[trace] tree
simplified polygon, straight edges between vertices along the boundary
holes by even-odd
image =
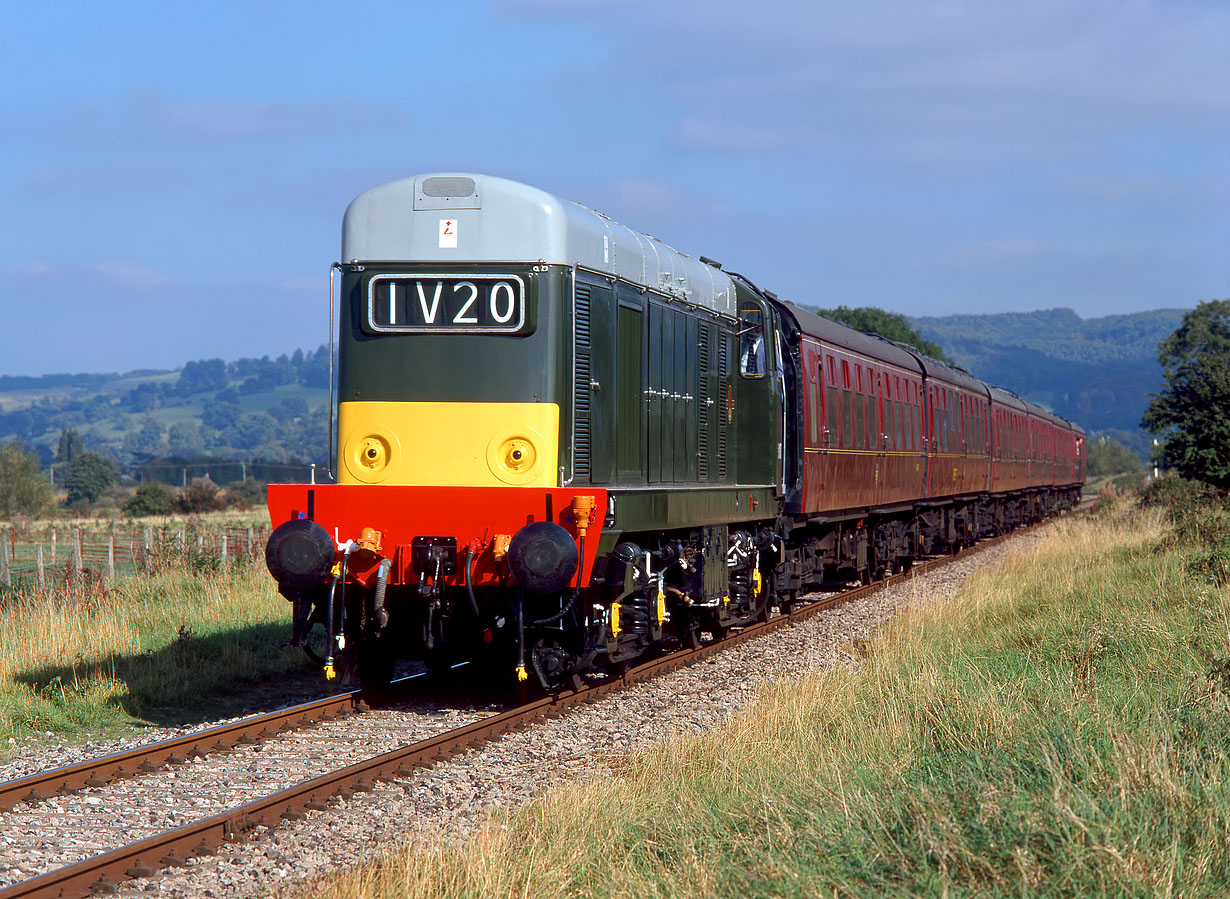
[[[172,452],[184,455],[189,455],[202,451],[204,447],[204,443],[199,426],[192,422],[182,421],[174,424],[170,427],[168,435],[169,448]]]
[[[1128,447],[1112,439],[1104,437],[1087,443],[1087,473],[1091,477],[1119,474],[1132,474],[1142,471],[1143,465],[1141,458]]]
[[[258,450],[272,439],[277,434],[277,425],[273,418],[265,412],[250,412],[242,415],[236,424],[235,446],[243,449]]]
[[[71,463],[76,456],[84,452],[84,443],[76,428],[61,430],[56,461],[62,463]]]
[[[205,427],[214,430],[220,430],[230,427],[234,427],[242,414],[239,406],[228,403],[215,402],[205,405],[202,411],[201,420]]]
[[[278,403],[270,407],[267,412],[279,422],[284,423],[308,414],[309,408],[307,403],[301,396],[285,397]]]
[[[220,358],[186,363],[175,388],[179,394],[185,395],[202,392],[224,390],[227,386],[227,373],[225,364]]]
[[[146,416],[139,430],[126,432],[121,446],[124,451],[136,456],[151,456],[157,454],[160,450],[163,434],[160,424],[152,416]]]
[[[160,393],[158,385],[148,382],[139,385],[123,396],[122,405],[136,412],[147,412],[158,408]]]
[[[948,362],[943,350],[937,345],[922,338],[918,332],[910,326],[908,319],[900,313],[891,313],[876,307],[866,307],[852,308],[840,306],[833,309],[819,309],[819,314],[864,332],[871,333],[912,346],[926,355],[941,361]]]
[[[1221,488],[1230,488],[1230,373],[1230,300],[1217,300],[1202,303],[1185,315],[1178,329],[1159,344],[1158,359],[1163,368],[1165,388],[1160,394],[1153,394],[1141,424],[1150,431],[1163,436],[1162,463],[1186,478],[1202,481]]]
[[[134,496],[125,503],[123,508],[126,513],[134,517],[171,514],[175,504],[175,493],[167,486],[157,481],[153,481],[138,488]]]
[[[37,515],[52,504],[52,494],[48,479],[41,471],[36,454],[26,451],[24,445],[18,442],[0,443],[0,517],[9,518],[16,514]]]
[[[95,502],[102,493],[116,480],[117,474],[115,466],[109,459],[92,452],[84,452],[69,465],[64,484],[68,492],[67,501],[71,506],[81,502]]]

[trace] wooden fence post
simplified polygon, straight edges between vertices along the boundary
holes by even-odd
[[[57,531],[52,528],[50,535],[50,547],[51,563],[53,567],[57,560]]]
[[[0,578],[6,587],[11,587],[11,578],[9,554],[9,544],[7,539],[0,539]]]
[[[46,590],[46,580],[43,553],[43,549],[40,541],[36,548],[36,580],[38,591],[43,594]]]
[[[221,539],[221,557],[222,567],[225,568],[228,560],[228,536],[223,532]]]
[[[74,575],[81,575],[83,568],[82,541],[81,528],[74,528],[73,537],[73,567]]]
[[[113,582],[115,579],[115,539],[113,533],[109,538],[108,550],[107,573],[108,582]]]

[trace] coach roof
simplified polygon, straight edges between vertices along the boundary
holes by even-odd
[[[922,373],[918,361],[910,354],[891,341],[861,332],[846,325],[821,316],[789,302],[779,301],[794,316],[803,332],[828,344],[842,347],[913,372]]]
[[[517,182],[481,174],[453,173],[414,176],[389,183],[360,194],[345,211],[342,233],[343,262],[536,263],[576,265],[606,273],[728,315],[735,315],[735,291],[731,278],[717,268],[679,252],[651,236],[636,232],[589,208]]]

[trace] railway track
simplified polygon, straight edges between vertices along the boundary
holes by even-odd
[[[987,540],[959,554],[920,562],[909,572],[797,606],[793,612],[738,630],[722,640],[654,659],[625,672],[622,677],[535,700],[320,775],[227,810],[0,889],[0,897],[73,897],[113,891],[125,880],[150,876],[163,869],[181,866],[191,857],[211,854],[226,843],[323,809],[331,797],[348,797],[381,781],[407,777],[419,770],[545,718],[561,716],[569,708],[593,702],[627,686],[695,662],[773,630],[790,625],[1000,543],[1003,537]],[[318,700],[129,751],[0,784],[0,810],[7,810],[22,802],[39,803],[60,792],[105,786],[127,777],[139,776],[204,755],[274,738],[281,733],[318,722],[365,712],[368,700],[358,691]]]

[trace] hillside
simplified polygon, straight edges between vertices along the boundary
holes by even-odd
[[[116,459],[126,471],[144,466],[146,474],[177,481],[187,459],[201,461],[200,471],[189,465],[189,475],[218,470],[209,460],[264,460],[268,478],[281,468],[287,477],[306,472],[307,463],[324,461],[328,366],[328,351],[322,347],[315,351],[276,358],[242,359],[228,363],[218,359],[189,362],[176,371],[139,370],[122,374],[60,374],[38,377],[0,376],[0,442],[18,438],[37,451],[44,465],[53,461],[63,431],[75,429],[84,448]],[[234,480],[244,470],[235,465]]]
[[[306,463],[325,461],[328,364],[326,348],[272,359],[199,360],[173,371],[138,370],[127,373],[0,377],[0,441],[18,438],[37,449],[45,465],[53,459],[62,430],[76,429],[86,448],[114,457],[127,471],[160,459],[169,471],[156,475],[178,479],[183,466],[164,462],[170,457],[185,460],[258,459],[304,470]],[[938,344],[952,360],[984,380],[1002,385],[1083,425],[1095,436],[1110,436],[1147,457],[1151,438],[1138,428],[1149,394],[1159,388],[1162,374],[1156,359],[1156,344],[1176,328],[1184,311],[1170,309],[1084,320],[1068,309],[1035,312],[910,318],[909,323],[924,338]]]
[[[1092,435],[1113,437],[1147,457],[1152,438],[1138,427],[1150,393],[1158,391],[1163,377],[1156,356],[1158,343],[1178,327],[1185,309],[1164,309],[1084,320],[1069,308],[1033,312],[910,318],[910,322],[923,337],[942,346],[949,357],[981,379],[1005,387],[1084,426]]]

